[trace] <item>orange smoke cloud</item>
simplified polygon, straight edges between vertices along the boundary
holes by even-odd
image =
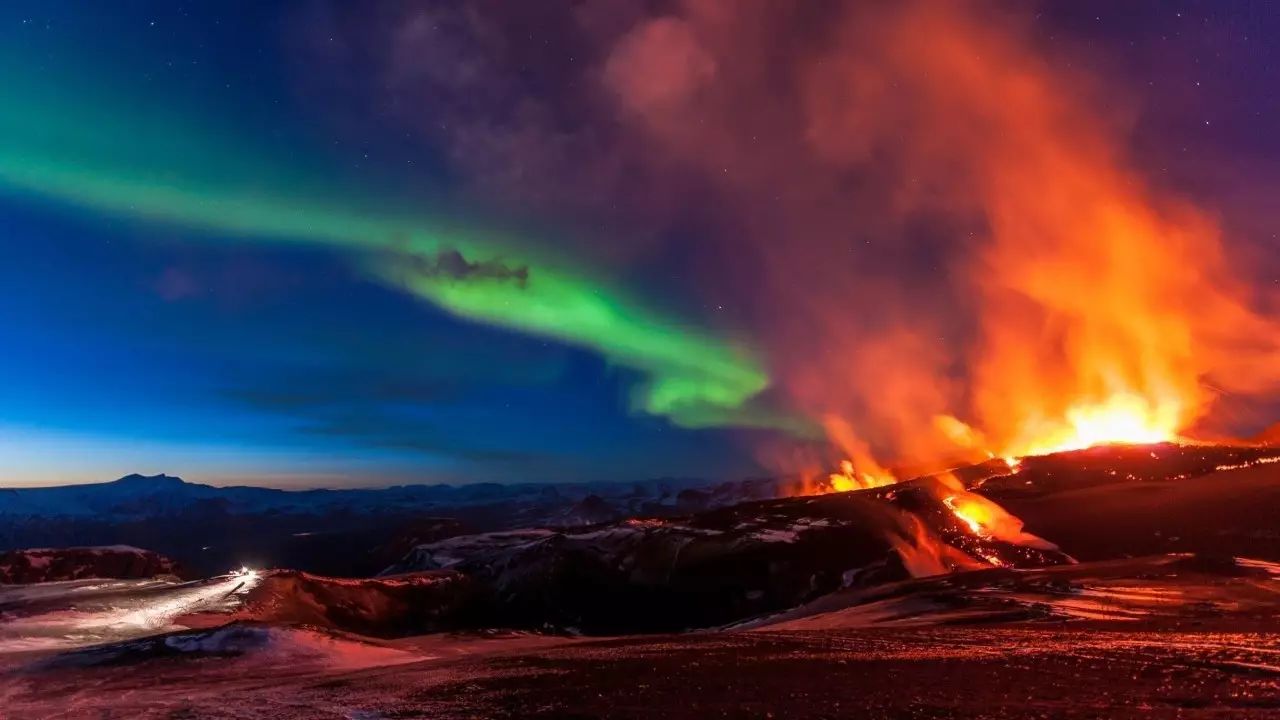
[[[933,109],[932,135],[947,142],[931,146],[932,163],[952,164],[972,187],[987,222],[989,236],[966,269],[978,299],[979,339],[971,354],[972,416],[999,453],[1017,454],[1110,441],[1151,441],[1174,438],[1201,418],[1212,401],[1204,381],[1239,392],[1274,391],[1280,381],[1280,333],[1275,322],[1250,309],[1248,291],[1232,274],[1215,227],[1204,214],[1184,204],[1156,197],[1123,162],[1112,131],[1072,94],[1070,83],[1019,43],[1017,35],[935,5],[917,6],[884,47],[908,93]]]
[[[1083,82],[1037,52],[1027,20],[972,2],[906,2],[842,8],[814,22],[821,9],[689,0],[678,14],[642,22],[618,42],[604,79],[624,110],[623,119],[663,163],[680,163],[701,173],[733,210],[734,244],[721,250],[731,282],[758,290],[751,312],[765,336],[781,393],[794,407],[819,421],[857,474],[889,472],[873,457],[939,463],[997,455],[1016,455],[1105,442],[1174,439],[1190,432],[1210,411],[1218,391],[1265,396],[1280,390],[1280,325],[1260,311],[1241,273],[1234,273],[1214,221],[1206,212],[1152,190],[1125,157],[1123,131]]]

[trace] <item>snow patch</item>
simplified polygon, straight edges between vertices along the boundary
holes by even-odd
[[[797,532],[793,530],[769,529],[762,529],[752,533],[750,537],[763,542],[782,542],[786,543],[795,542],[799,536]]]

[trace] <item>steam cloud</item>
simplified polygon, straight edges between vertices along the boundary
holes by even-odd
[[[522,286],[528,281],[530,269],[526,266],[509,266],[497,258],[478,261],[470,261],[458,250],[442,250],[431,256],[409,255],[401,260],[412,272],[425,277],[444,277],[456,280],[478,279],[507,280]]]

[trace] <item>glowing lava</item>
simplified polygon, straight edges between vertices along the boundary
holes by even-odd
[[[896,478],[889,472],[877,467],[874,471],[860,471],[851,460],[841,461],[839,472],[830,474],[828,478],[832,491],[841,492],[885,486],[897,482]]]
[[[988,537],[984,524],[979,519],[979,513],[975,512],[976,508],[970,503],[966,503],[958,496],[953,495],[944,498],[943,502],[951,511],[956,518],[965,524],[973,535],[980,537]]]
[[[1183,421],[1180,403],[1152,401],[1131,393],[1120,393],[1099,404],[1077,404],[1066,410],[1064,420],[1048,427],[1041,424],[1030,424],[1026,439],[1017,442],[1003,453],[1007,457],[1040,455],[1110,444],[1147,444],[1179,440],[1178,429]]]

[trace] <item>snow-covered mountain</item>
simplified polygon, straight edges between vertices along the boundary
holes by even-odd
[[[399,559],[409,546],[454,535],[532,526],[564,527],[611,521],[635,516],[662,517],[749,500],[784,495],[781,483],[769,479],[712,484],[698,479],[668,478],[635,483],[408,485],[377,489],[324,489],[293,491],[255,487],[213,487],[166,475],[130,475],[111,482],[53,487],[0,489],[0,549],[126,544],[157,549],[199,574],[217,573],[242,564],[285,566],[338,575],[374,573]]]
[[[600,521],[599,513],[658,511],[664,506],[674,508],[680,492],[699,489],[699,495],[708,498],[707,506],[717,506],[749,499],[764,499],[779,495],[775,480],[759,480],[712,484],[700,479],[668,478],[632,483],[605,482],[552,484],[529,483],[515,484],[482,483],[463,485],[431,484],[394,486],[386,488],[288,490],[243,486],[218,487],[190,482],[168,475],[147,476],[132,474],[111,482],[34,488],[0,488],[0,517],[79,517],[120,520],[149,518],[177,513],[204,505],[232,514],[325,514],[340,511],[357,512],[403,510],[416,512],[509,502],[564,513],[567,520],[576,521],[575,513],[594,512],[591,521]]]

